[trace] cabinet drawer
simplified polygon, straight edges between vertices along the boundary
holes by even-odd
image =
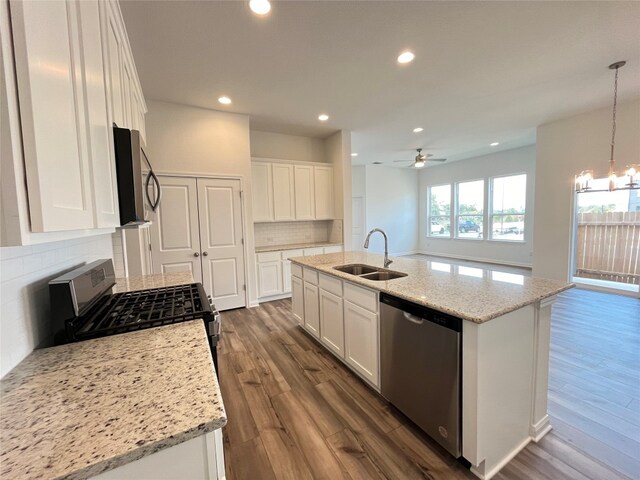
[[[348,282],[344,282],[344,299],[348,300],[354,304],[373,312],[378,312],[378,296],[377,292],[357,286]]]
[[[282,260],[288,260],[289,258],[303,256],[304,254],[302,249],[298,249],[296,250],[289,250],[283,251],[281,252],[282,256]]]
[[[292,277],[293,276],[297,276],[295,277],[302,278],[303,276],[303,270],[301,266],[297,264],[292,263],[291,266]]]
[[[304,280],[312,284],[317,286],[318,284],[318,273],[316,270],[305,267],[303,269],[303,276]]]
[[[319,284],[320,288],[336,295],[342,298],[342,280],[332,276],[321,273],[319,275]]]
[[[259,263],[273,261],[279,261],[281,258],[281,252],[279,251],[276,251],[272,252],[263,252],[257,253],[257,262]]]
[[[306,256],[319,255],[324,253],[324,248],[322,247],[317,247],[315,248],[310,248],[304,249],[304,255]]]

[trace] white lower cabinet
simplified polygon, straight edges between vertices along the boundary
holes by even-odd
[[[280,260],[275,261],[258,263],[259,295],[261,297],[265,297],[282,293],[283,284],[282,280],[282,265]]]
[[[342,245],[334,245],[325,247],[316,247],[304,249],[285,250],[268,252],[260,252],[256,254],[257,263],[258,297],[261,301],[266,301],[285,298],[292,293],[292,275],[290,258],[328,253],[342,252]]]
[[[92,480],[135,480],[139,479],[170,480],[181,480],[187,478],[196,480],[223,480],[225,475],[222,430],[218,429],[157,452],[142,458],[92,477]]]
[[[320,324],[321,340],[323,344],[337,355],[344,358],[344,330],[343,299],[340,297],[321,288],[319,293],[320,307]]]
[[[379,380],[378,315],[347,300],[344,300],[345,352],[345,361],[362,376],[375,385],[379,385]]]
[[[304,281],[304,325],[308,332],[317,338],[320,338],[320,325],[319,302],[319,287],[307,281]]]
[[[293,269],[292,280],[293,289],[292,302],[293,317],[310,333],[320,340],[329,351],[342,360],[356,373],[379,390],[379,341],[378,292],[351,283],[307,267],[302,268],[296,264]]]
[[[292,307],[293,315],[296,320],[300,325],[304,325],[304,283],[301,277],[293,276],[291,277],[292,293]]]

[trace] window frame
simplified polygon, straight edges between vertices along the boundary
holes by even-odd
[[[427,190],[427,217],[426,230],[427,228],[426,236],[430,238],[451,239],[452,231],[451,227],[453,218],[452,219],[453,207],[453,195],[454,185],[451,183],[443,183],[441,184],[428,185]],[[449,204],[449,215],[432,215],[431,208],[431,194],[433,188],[441,187],[448,186],[450,199]],[[449,235],[444,234],[434,235],[431,231],[431,224],[433,219],[448,218],[450,227],[449,231]]]
[[[455,182],[455,194],[454,192],[455,207],[453,213],[455,224],[455,235],[452,237],[457,240],[462,240],[481,241],[486,239],[487,209],[487,187],[488,183],[485,178],[472,178],[461,181]],[[459,214],[459,188],[461,184],[477,182],[481,181],[483,186],[482,190],[483,194],[482,210],[482,214]],[[481,225],[482,233],[477,237],[460,237],[459,224],[459,216],[468,217],[482,217],[482,227]]]
[[[528,182],[529,180],[527,172],[523,172],[519,172],[489,177],[488,217],[489,231],[487,238],[487,240],[494,242],[522,243],[526,242],[525,236],[527,231],[527,216],[528,200],[527,196],[528,192]],[[493,210],[494,179],[520,176],[525,175],[525,195],[524,210],[520,213],[496,214]],[[522,239],[514,239],[494,238],[493,220],[494,216],[506,216],[509,215],[519,215],[523,217]]]

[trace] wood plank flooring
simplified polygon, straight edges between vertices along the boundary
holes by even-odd
[[[378,394],[367,386],[294,323],[289,299],[263,304],[257,308],[223,312],[223,335],[219,347],[220,382],[229,420],[223,432],[227,479],[472,479],[476,477],[460,465]],[[617,479],[640,478],[638,443],[640,396],[638,392],[638,304],[638,300],[620,304],[618,298],[590,297],[595,293],[574,290],[562,295],[554,312],[550,404],[554,430],[537,444],[531,444],[498,474],[497,479]],[[612,313],[613,305],[620,308],[619,313]]]

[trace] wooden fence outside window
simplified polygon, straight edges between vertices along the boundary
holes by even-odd
[[[640,281],[640,212],[611,212],[609,213],[584,213],[578,214],[578,226],[576,248],[576,277],[613,281],[638,285]]]

